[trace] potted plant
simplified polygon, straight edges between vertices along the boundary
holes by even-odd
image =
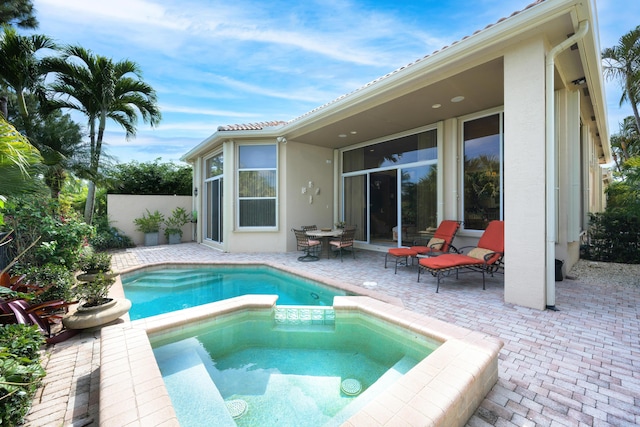
[[[91,328],[104,325],[113,322],[128,312],[131,307],[131,301],[124,298],[111,298],[108,296],[109,290],[114,283],[116,279],[111,275],[99,271],[93,281],[83,282],[79,282],[75,287],[74,292],[80,303],[76,310],[64,316],[62,320],[64,326],[70,329],[82,329]]]
[[[81,303],[79,309],[84,308],[94,308],[108,303],[112,301],[108,296],[109,289],[114,284],[115,280],[113,276],[98,272],[94,280],[86,282],[80,282],[75,289],[75,294]]]
[[[147,209],[145,214],[141,217],[133,219],[136,226],[136,230],[145,233],[145,246],[154,246],[158,244],[158,238],[161,225],[164,221],[164,217],[157,209],[152,213]]]
[[[111,261],[112,255],[106,252],[97,252],[92,250],[80,256],[78,263],[78,268],[85,273],[91,274],[95,274],[101,272],[108,272],[111,268]]]
[[[181,207],[176,207],[172,212],[171,216],[166,219],[165,223],[166,227],[164,232],[165,236],[170,244],[176,244],[181,242],[182,234],[183,234],[182,227],[188,223],[192,221],[192,217],[185,209]]]

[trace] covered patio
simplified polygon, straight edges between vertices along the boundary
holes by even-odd
[[[585,277],[556,283],[558,311],[540,310],[505,303],[503,276],[487,279],[487,289],[483,291],[479,275],[462,275],[458,281],[448,278],[443,281],[439,293],[435,294],[435,279],[424,275],[417,284],[417,270],[401,266],[395,275],[392,268],[384,269],[384,253],[359,250],[355,261],[347,258],[343,263],[335,259],[312,263],[298,263],[299,252],[273,253],[224,253],[196,243],[178,245],[134,248],[114,253],[114,269],[121,270],[140,265],[163,262],[238,261],[262,262],[268,261],[314,275],[318,275],[376,291],[400,300],[407,309],[497,337],[505,343],[500,353],[498,382],[469,421],[468,426],[508,425],[519,426],[555,425],[572,426],[636,425],[640,423],[640,378],[637,374],[640,350],[638,343],[640,295],[638,284],[621,284],[610,281],[594,282]],[[92,426],[125,425],[119,420],[100,420],[98,411],[100,371],[100,331],[84,333],[49,349],[50,355],[46,362],[47,376],[35,399],[26,424],[33,427],[55,425]],[[123,413],[130,409],[116,395],[113,402],[122,406]],[[386,409],[381,407],[379,425],[383,425]],[[155,409],[161,426],[162,406]]]

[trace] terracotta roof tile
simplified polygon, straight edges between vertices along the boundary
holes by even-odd
[[[219,126],[217,130],[220,131],[232,131],[255,130],[263,130],[266,128],[276,127],[280,127],[288,123],[284,121],[266,121],[268,122],[263,122],[244,124],[235,124],[223,126]]]

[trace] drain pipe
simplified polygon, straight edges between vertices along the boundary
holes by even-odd
[[[584,37],[589,29],[589,21],[581,21],[577,31],[574,35],[552,48],[546,56],[545,72],[546,88],[545,98],[546,108],[546,191],[546,309],[556,310],[555,303],[555,254],[556,232],[556,184],[555,180],[556,168],[555,115],[554,81],[555,59],[557,55]]]

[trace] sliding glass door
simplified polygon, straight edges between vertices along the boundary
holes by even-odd
[[[437,133],[435,129],[411,135],[343,152],[343,218],[346,223],[357,226],[357,240],[375,245],[392,246],[410,245],[419,234],[419,231],[437,225]]]

